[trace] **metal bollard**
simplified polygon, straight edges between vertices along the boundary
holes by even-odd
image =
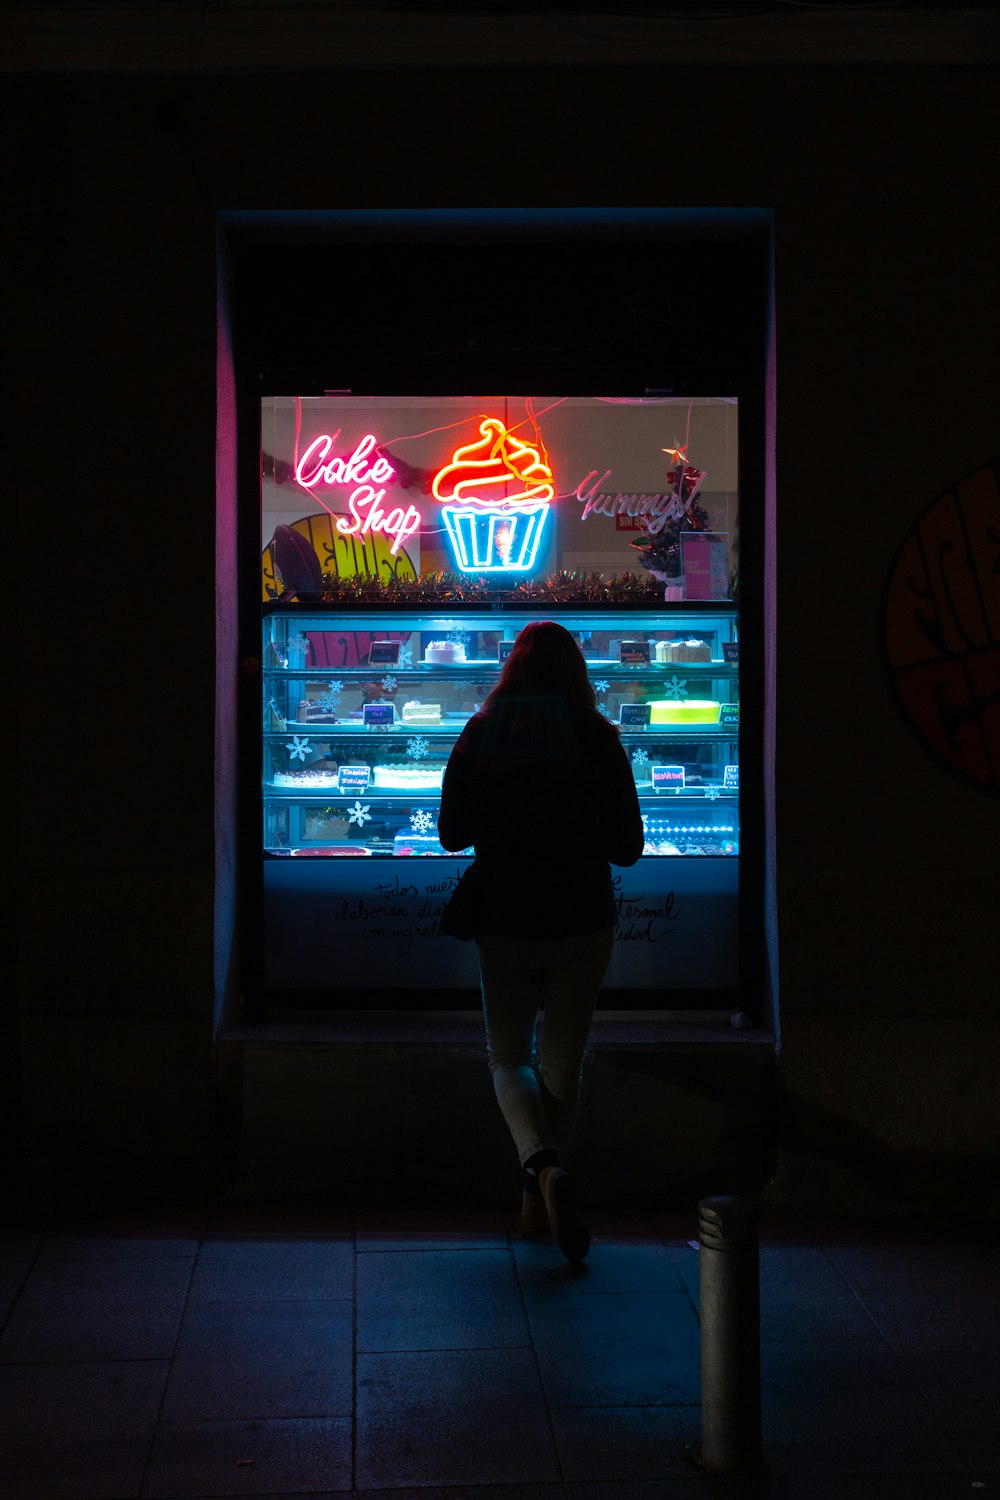
[[[699,1201],[701,1339],[702,1465],[706,1470],[718,1472],[758,1471],[761,1461],[759,1267],[756,1205],[753,1200],[735,1196],[715,1196]]]

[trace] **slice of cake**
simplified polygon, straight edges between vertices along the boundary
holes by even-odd
[[[413,725],[441,725],[441,705],[437,703],[423,703],[419,700],[411,700],[403,705],[402,712],[403,723]]]
[[[678,725],[695,724],[702,725],[717,724],[719,719],[720,705],[719,701],[694,699],[680,700],[650,700],[652,725]]]
[[[700,662],[712,660],[712,652],[708,643],[700,639],[690,639],[685,641],[672,643],[674,649],[670,659],[680,662]]]

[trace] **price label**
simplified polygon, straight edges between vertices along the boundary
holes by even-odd
[[[739,768],[738,764],[728,764],[724,766],[723,779],[723,787],[727,789],[739,790]]]
[[[502,664],[510,655],[516,643],[513,641],[508,641],[504,640],[497,643],[498,662]]]
[[[740,721],[740,709],[738,704],[723,704],[720,709],[719,720],[720,727],[738,728]]]
[[[724,662],[731,664],[737,664],[739,661],[739,642],[733,641],[727,641],[722,643]]]
[[[378,641],[370,644],[368,660],[370,665],[398,665],[399,661],[401,643],[392,641]]]
[[[371,771],[369,765],[341,765],[338,774],[339,790],[343,793],[349,795],[364,793],[367,789],[369,783]]]
[[[622,640],[620,644],[620,660],[622,664],[634,665],[649,665],[649,642],[629,641]]]
[[[384,727],[393,725],[395,721],[395,713],[394,706],[390,703],[369,703],[363,705],[363,722],[366,727]]]
[[[685,784],[685,768],[681,766],[664,766],[654,765],[651,767],[652,785],[654,790],[663,789],[682,789]]]
[[[648,727],[651,721],[651,704],[621,704],[620,709],[620,725],[636,728]]]

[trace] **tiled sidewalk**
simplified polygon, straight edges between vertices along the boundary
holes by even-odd
[[[64,1210],[42,1228],[20,1229],[0,1241],[0,1495],[5,1500],[184,1500],[213,1496],[317,1496],[353,1491],[392,1500],[436,1494],[482,1500],[621,1500],[737,1494],[806,1500],[893,1500],[1000,1495],[1000,1257],[984,1235],[961,1241],[928,1230],[806,1229],[765,1218],[760,1239],[765,1478],[743,1484],[715,1479],[699,1470],[698,1257],[693,1216],[593,1219],[594,1246],[582,1272],[568,1267],[550,1243],[524,1243],[503,1215],[365,1210],[339,1216],[272,1201],[259,1208],[236,1204],[85,1219]]]

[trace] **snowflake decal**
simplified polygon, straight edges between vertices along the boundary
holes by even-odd
[[[397,685],[397,679],[391,675],[387,675],[381,679],[381,686],[386,692],[390,692],[396,689]]]
[[[467,648],[472,638],[468,632],[460,630],[449,631],[448,637],[454,644]]]
[[[687,683],[687,679],[678,679],[675,674],[665,688],[665,692],[667,699],[680,700],[688,696]]]
[[[610,722],[615,723],[617,722],[607,705],[599,704],[598,709]]]
[[[646,764],[648,760],[648,756],[646,751],[640,748],[634,751],[632,757],[632,763],[635,765],[642,765]]]
[[[434,819],[426,810],[419,810],[411,814],[410,821],[413,831],[417,833],[426,833],[430,831],[434,825]]]
[[[602,693],[607,691],[610,685],[608,680],[604,679],[597,679],[594,683],[595,692]]]
[[[293,652],[300,655],[307,661],[311,643],[308,637],[302,633],[289,639],[288,643],[289,661]]]
[[[359,798],[355,800],[354,806],[348,809],[348,821],[350,825],[356,823],[360,829],[367,821],[371,821],[370,804],[361,805]]]
[[[713,786],[706,789],[705,795],[708,800],[718,800],[720,797],[720,788]]]
[[[407,744],[407,754],[412,758],[416,760],[420,760],[428,754],[429,748],[429,740],[425,737],[419,736],[415,736],[408,739]]]
[[[338,699],[343,690],[343,684],[339,682],[331,682],[324,690],[318,700],[322,708],[327,711],[336,711]]]
[[[406,645],[400,645],[399,662],[400,667],[412,667],[412,648]]]
[[[289,760],[291,761],[297,758],[301,759],[304,764],[309,747],[308,739],[294,734],[292,742],[286,742],[286,747],[289,752]]]

